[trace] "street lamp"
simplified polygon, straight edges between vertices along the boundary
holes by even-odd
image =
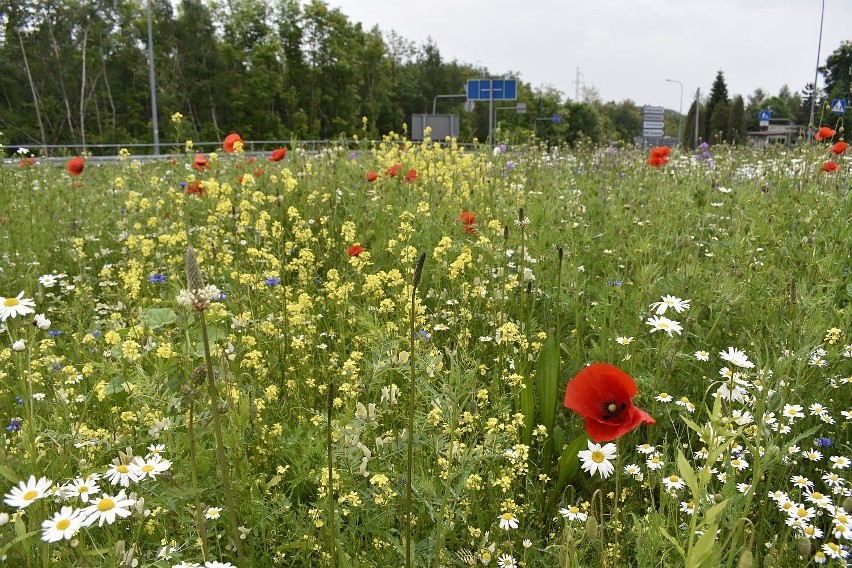
[[[817,96],[817,84],[820,58],[821,42],[823,27],[824,14],[825,0],[822,0],[819,37],[815,75],[811,97],[811,104],[809,122],[807,130],[809,140],[811,139],[813,130],[815,129],[814,121],[815,111],[815,104]]]
[[[681,81],[669,79],[665,79],[666,82],[675,83],[679,84],[680,88],[680,104],[679,111],[678,134],[678,143],[680,146],[682,134],[682,122],[683,114],[682,116],[683,93],[683,85]]]

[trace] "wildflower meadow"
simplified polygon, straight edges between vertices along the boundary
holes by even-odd
[[[450,140],[415,142],[393,133],[376,142],[345,140],[308,153],[296,141],[249,155],[236,132],[214,153],[199,153],[188,140],[158,161],[136,161],[126,151],[108,164],[81,155],[52,163],[21,147],[0,169],[0,436],[0,556],[8,566],[239,567],[406,567],[769,566],[848,565],[852,538],[852,315],[850,155],[841,129],[825,128],[793,149],[714,146],[696,151],[631,147],[461,146]]]

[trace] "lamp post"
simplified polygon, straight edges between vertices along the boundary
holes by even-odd
[[[683,114],[682,116],[683,94],[683,85],[681,81],[669,79],[665,79],[666,82],[675,83],[679,84],[680,88],[680,105],[679,110],[678,133],[678,144],[681,145],[682,133],[682,122]]]
[[[432,115],[436,113],[437,101],[442,98],[467,98],[466,92],[461,94],[452,94],[436,95],[433,99]]]
[[[155,155],[159,155],[160,151],[158,125],[158,115],[156,93],[156,88],[154,62],[153,35],[152,30],[151,0],[147,0],[147,32],[148,46],[149,68],[149,80],[152,111],[153,140]]]
[[[815,128],[814,122],[815,112],[815,104],[818,92],[817,88],[817,84],[820,58],[821,42],[823,27],[824,14],[825,0],[822,0],[821,5],[821,12],[819,38],[815,71],[815,76],[813,84],[813,89],[811,97],[811,102],[809,122],[807,130],[809,141],[812,137],[812,135]]]

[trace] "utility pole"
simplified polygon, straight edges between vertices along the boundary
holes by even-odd
[[[815,76],[813,84],[813,89],[811,97],[811,102],[809,122],[807,129],[808,140],[811,140],[815,127],[814,121],[815,115],[815,104],[818,92],[817,85],[819,68],[821,45],[823,26],[824,14],[825,0],[822,0],[822,6],[820,22],[819,40],[818,44],[817,59],[815,71]]]
[[[148,46],[149,68],[149,80],[152,111],[153,141],[155,155],[159,155],[160,151],[158,122],[158,111],[157,107],[154,56],[152,27],[151,0],[147,0],[147,26]]]
[[[584,75],[580,73],[579,66],[577,66],[576,71],[576,78],[574,82],[575,88],[575,102],[580,102],[579,90],[581,84],[585,85],[585,81],[584,83],[580,78]]]
[[[695,120],[694,147],[697,149],[699,145],[699,127],[700,119],[699,121],[700,109],[700,88],[698,88],[696,92],[695,104],[696,105]]]

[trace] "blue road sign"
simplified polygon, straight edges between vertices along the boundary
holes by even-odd
[[[513,79],[478,79],[467,81],[467,99],[471,101],[482,101],[495,100],[504,101],[517,99],[517,81]]]
[[[554,125],[555,124],[560,124],[561,122],[561,116],[558,114],[554,114],[551,119]]]
[[[762,121],[769,121],[771,117],[771,110],[761,110],[759,114],[759,120]]]
[[[843,99],[833,99],[831,106],[831,112],[835,114],[844,114],[846,110],[846,101]]]

